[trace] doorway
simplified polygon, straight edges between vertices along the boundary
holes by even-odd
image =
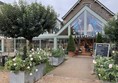
[[[79,49],[79,55],[92,56],[93,52],[93,45],[95,41],[95,39],[93,38],[83,38],[80,40]]]

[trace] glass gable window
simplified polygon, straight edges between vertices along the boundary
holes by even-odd
[[[82,14],[73,21],[71,25],[72,29],[74,29],[75,32],[78,32],[78,34],[84,34],[84,11]]]
[[[94,15],[90,12],[86,10],[80,14],[71,24],[71,29],[75,30],[73,31],[75,32],[82,35],[86,35],[91,37],[95,37],[99,31],[101,34],[103,31],[104,23],[100,20],[99,20],[98,16]]]
[[[95,36],[98,32],[102,33],[103,29],[103,25],[104,25],[101,21],[94,16],[88,12],[87,13],[87,25],[86,30],[87,28],[86,32],[87,30],[87,35],[90,36]]]

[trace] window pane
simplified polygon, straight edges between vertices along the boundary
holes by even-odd
[[[77,32],[80,34],[84,34],[84,11],[78,18],[73,21],[71,25],[72,29],[76,30],[74,31]]]
[[[96,33],[100,32],[101,33],[103,29],[103,23],[94,16],[88,12],[87,13],[87,35],[90,36],[95,36],[96,34]]]

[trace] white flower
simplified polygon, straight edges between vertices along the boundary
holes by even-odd
[[[31,50],[34,51],[34,49]]]
[[[115,66],[118,68],[118,65]]]
[[[41,47],[40,50],[42,50]]]
[[[112,51],[112,53],[115,53],[115,51]]]
[[[39,51],[39,48],[37,48],[37,51]]]
[[[25,60],[22,61],[25,62]]]
[[[30,73],[30,77],[32,74],[33,73]]]
[[[15,66],[16,66],[16,63],[12,64]]]
[[[31,66],[32,66],[31,62],[30,65]]]
[[[103,67],[103,65],[100,66]]]
[[[15,58],[12,60],[15,61],[17,59]]]
[[[38,70],[39,69],[34,70],[37,72]]]
[[[31,62],[33,59],[34,58],[30,58]]]
[[[113,66],[113,64],[109,64],[109,68],[112,68]]]
[[[95,65],[97,63],[94,59],[93,62]]]
[[[39,51],[38,54],[40,54]]]
[[[41,59],[41,56],[39,56],[39,59]]]
[[[28,69],[30,69],[29,65],[27,68]]]
[[[101,74],[97,74],[100,76],[101,76]]]
[[[30,57],[32,57],[31,53],[29,56]]]

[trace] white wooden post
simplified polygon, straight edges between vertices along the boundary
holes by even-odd
[[[84,14],[84,35],[87,35],[87,11],[85,9]]]
[[[57,49],[57,38],[55,36],[54,41],[54,49]]]
[[[71,34],[71,28],[69,24],[68,29],[68,36],[72,35]]]
[[[14,38],[14,52],[16,52],[16,38]]]

